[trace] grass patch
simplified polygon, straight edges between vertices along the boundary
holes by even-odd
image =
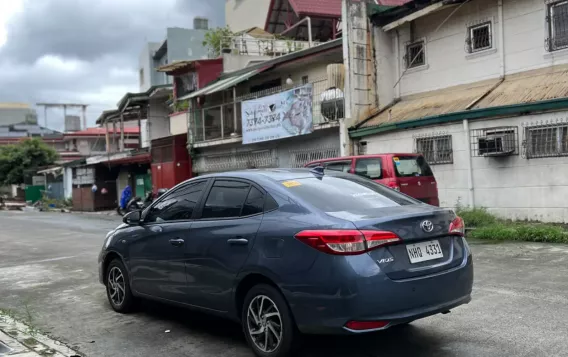
[[[458,209],[456,213],[464,220],[466,227],[470,228],[475,227],[482,227],[492,225],[497,222],[497,218],[489,213],[485,208],[480,208],[466,209]]]
[[[458,215],[464,219],[465,225],[468,230],[467,235],[468,238],[484,240],[505,241],[520,241],[535,242],[558,243],[568,243],[568,231],[563,227],[558,225],[528,222],[515,222],[500,219],[493,215],[483,208],[474,208],[474,209],[458,207],[456,211]]]

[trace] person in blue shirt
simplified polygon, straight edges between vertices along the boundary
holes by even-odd
[[[122,192],[120,202],[120,207],[123,209],[125,209],[132,196],[132,191],[130,186],[128,185],[126,185],[126,186]]]

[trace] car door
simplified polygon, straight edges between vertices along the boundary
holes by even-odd
[[[218,178],[212,185],[200,211],[199,218],[194,221],[190,230],[190,244],[186,244],[187,262],[188,290],[191,298],[191,304],[219,311],[228,311],[231,303],[232,290],[236,276],[245,262],[251,250],[261,223],[265,195],[261,188],[246,181],[234,179]]]
[[[185,268],[185,249],[192,222],[191,219],[195,208],[202,196],[207,185],[207,180],[201,180],[187,183],[166,194],[144,213],[140,237],[130,245],[129,255],[130,259],[132,286],[134,290],[140,293],[164,299],[181,302],[185,300],[186,275]]]

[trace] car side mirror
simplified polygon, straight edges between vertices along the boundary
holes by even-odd
[[[130,225],[137,225],[141,223],[141,216],[142,212],[139,210],[135,210],[137,211],[132,211],[123,216],[123,221],[124,223]]]

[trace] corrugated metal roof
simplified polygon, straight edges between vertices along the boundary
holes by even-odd
[[[553,99],[568,97],[568,66],[564,65],[529,71],[507,76],[505,81],[494,90],[475,106],[476,109],[494,107],[515,104],[529,103]]]
[[[500,79],[494,79],[470,84],[457,86],[410,96],[404,98],[389,109],[370,119],[359,126],[361,128],[372,127],[388,123],[393,123],[408,120],[416,120],[425,117],[466,110],[466,108],[483,95],[498,83]]]

